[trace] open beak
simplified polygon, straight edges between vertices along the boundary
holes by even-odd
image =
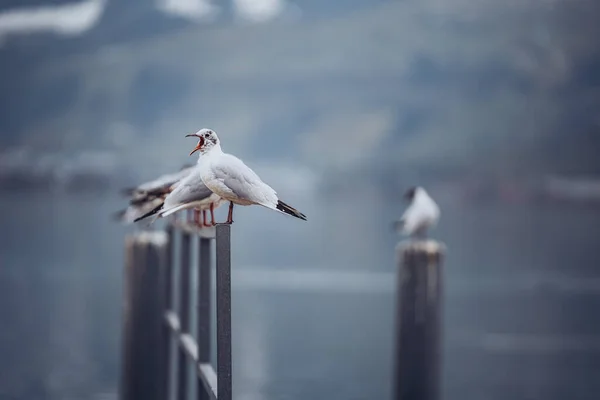
[[[201,150],[204,144],[204,139],[198,135],[196,134],[189,134],[184,137],[198,137],[199,139],[198,143],[191,153],[189,154],[190,156],[196,152],[196,151]]]
[[[192,150],[194,151],[191,151],[189,155],[191,156],[193,154],[197,151],[201,149],[202,146],[199,144]]]

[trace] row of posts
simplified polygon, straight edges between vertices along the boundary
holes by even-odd
[[[169,225],[166,231],[141,232],[127,237],[124,300],[124,321],[121,400],[170,400],[168,384],[170,373],[170,328],[165,323],[164,311],[172,308],[173,273],[171,263],[174,227]],[[402,242],[396,248],[398,261],[396,301],[393,400],[436,400],[440,398],[442,335],[443,258],[445,251],[444,245],[431,240]],[[217,356],[217,375],[226,382],[218,382],[218,399],[231,399],[231,327],[230,323],[231,297],[217,297],[217,309],[228,313],[228,318],[217,318],[217,347],[223,358]],[[199,268],[198,322],[198,337],[209,338],[211,306],[210,292],[211,268]],[[180,331],[189,332],[190,268],[180,268]],[[181,265],[189,267],[191,259],[191,234],[181,234],[180,249]],[[202,339],[197,344],[197,362],[210,364],[210,340]],[[180,372],[176,381],[177,400],[187,400],[188,375]],[[210,265],[210,239],[200,239],[199,265]],[[220,274],[217,262],[217,290],[231,290],[229,268]],[[230,265],[229,230],[227,225],[227,240],[217,241],[217,253],[228,258],[220,261]],[[185,349],[178,345],[178,371],[187,371]],[[202,391],[199,379],[197,399],[202,400],[213,398],[208,390]],[[229,344],[229,351],[219,349],[219,341]]]

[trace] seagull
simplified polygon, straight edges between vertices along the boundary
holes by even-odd
[[[177,185],[180,180],[189,174],[195,165],[193,164],[188,164],[181,167],[178,172],[162,175],[155,179],[141,184],[135,187],[122,189],[121,194],[131,197],[129,201],[130,205],[126,208],[112,214],[112,219],[127,224],[133,223],[138,217],[142,216],[163,204],[165,198]]]
[[[139,205],[147,203],[155,198],[163,197],[172,191],[177,183],[191,172],[194,166],[189,164],[183,166],[178,172],[162,175],[155,179],[144,183],[136,187],[124,189],[120,193],[131,197],[130,204],[135,205]]]
[[[440,215],[440,211],[438,206],[435,202],[422,187],[412,187],[404,193],[404,198],[410,202],[409,206],[405,211],[400,220],[394,222],[394,226],[396,230],[413,238],[419,236],[425,237],[428,229],[436,225]]]
[[[275,190],[261,180],[258,175],[238,158],[222,151],[219,138],[213,130],[204,128],[195,133],[186,135],[186,137],[197,137],[199,141],[189,156],[198,151],[200,152],[197,165],[202,182],[213,192],[229,203],[229,210],[226,224],[233,224],[233,208],[234,204],[245,206],[259,205],[306,221],[306,216],[294,208],[288,205],[279,199]]]
[[[112,219],[119,222],[126,224],[132,224],[135,219],[143,215],[159,206],[163,204],[164,198],[159,197],[155,197],[144,202],[140,202],[136,204],[131,204],[126,208],[122,210],[116,212],[112,214]]]
[[[202,211],[203,221],[202,226],[215,226],[214,209],[221,205],[222,199],[218,195],[214,193],[203,183],[199,173],[198,167],[194,166],[191,172],[177,183],[170,193],[165,196],[163,203],[158,205],[133,221],[136,222],[153,215],[157,215],[157,217],[166,217],[174,213],[182,210],[191,209]],[[206,224],[206,210],[210,210],[211,218],[211,224]]]

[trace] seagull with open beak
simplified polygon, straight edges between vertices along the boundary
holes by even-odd
[[[186,135],[186,137],[198,137],[198,143],[189,155],[200,152],[197,167],[201,180],[209,189],[221,198],[230,202],[228,216],[226,223],[233,224],[233,210],[234,204],[245,206],[259,205],[306,221],[306,216],[297,210],[279,199],[275,190],[261,180],[258,175],[238,158],[230,154],[224,153],[221,148],[220,141],[216,133],[210,129],[202,129],[195,133]]]

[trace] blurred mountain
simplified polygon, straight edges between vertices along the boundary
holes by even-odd
[[[600,146],[597,110],[600,80],[600,51],[595,39],[600,32],[600,6],[592,0],[534,0],[506,3],[489,0],[416,1],[288,2],[277,5],[282,15],[261,23],[240,20],[241,2],[211,2],[220,9],[214,18],[196,21],[163,11],[154,1],[106,1],[98,23],[78,37],[36,34],[8,38],[1,48],[0,87],[3,91],[0,146],[23,145],[42,151],[74,152],[89,149],[111,149],[137,169],[142,162],[159,171],[180,166],[190,145],[182,136],[201,127],[212,127],[221,133],[226,149],[246,157],[301,164],[329,174],[355,174],[385,176],[392,171],[416,170],[423,174],[444,172],[517,175],[551,172],[600,173]]]

